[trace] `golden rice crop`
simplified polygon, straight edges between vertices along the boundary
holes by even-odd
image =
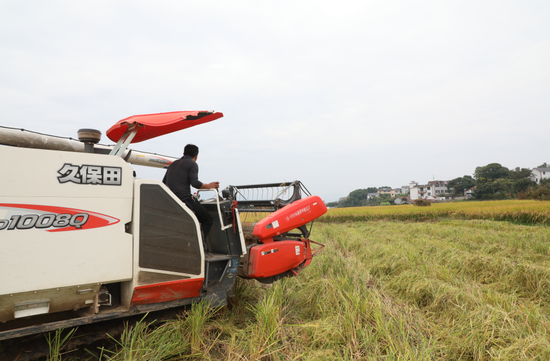
[[[416,207],[412,205],[343,208],[329,209],[326,215],[321,218],[320,222],[338,222],[380,220],[423,221],[438,220],[448,218],[455,219],[472,220],[476,219],[483,220],[508,221],[523,224],[541,224],[550,225],[550,202],[530,200],[507,200],[499,201],[433,203],[432,207]]]

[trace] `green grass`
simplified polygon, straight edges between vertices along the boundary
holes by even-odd
[[[189,346],[192,342],[192,330],[189,337],[181,337],[181,328],[180,324],[173,322],[167,323],[158,328],[150,329],[148,324],[142,321],[131,327],[126,327],[122,335],[120,340],[115,340],[117,347],[116,351],[104,351],[102,359],[107,360],[134,361],[159,361],[172,359],[176,360],[189,354]],[[198,305],[199,308],[204,306]]]
[[[72,329],[67,332],[64,332],[64,329],[59,329],[54,332],[52,332],[45,334],[46,340],[48,344],[49,350],[49,355],[46,361],[62,361],[64,353],[64,348],[67,343],[72,337],[77,329]]]

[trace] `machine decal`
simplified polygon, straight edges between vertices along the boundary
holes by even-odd
[[[51,232],[70,231],[77,230],[98,228],[107,226],[118,223],[119,219],[103,214],[78,209],[52,206],[21,204],[14,204],[0,203],[0,231],[23,230],[33,229],[44,230]]]
[[[56,177],[61,184],[70,182],[78,184],[107,185],[116,185],[120,186],[122,182],[122,167],[110,167],[94,165],[74,165],[70,163],[65,163],[62,168],[57,171],[60,175]]]
[[[280,227],[279,226],[279,224],[278,220],[276,220],[266,226],[267,229],[276,228]]]
[[[162,164],[166,166],[169,166],[172,162],[171,160],[157,156],[149,156],[147,160],[149,162]],[[137,155],[137,157],[140,157],[145,158],[145,156],[141,155]]]
[[[278,249],[272,249],[268,251],[262,251],[261,254],[262,256],[272,253],[278,252]]]
[[[287,221],[294,218],[294,217],[298,216],[303,213],[307,212],[311,209],[309,205],[301,209],[296,212],[289,215],[289,217],[287,217]]]

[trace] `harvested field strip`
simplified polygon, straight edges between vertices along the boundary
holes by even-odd
[[[471,224],[484,223],[479,221],[470,221],[468,227],[455,227],[465,222],[457,221],[449,221],[444,224],[411,224],[394,225],[408,228],[417,235],[412,239],[407,239],[397,250],[395,246],[399,241],[392,238],[389,245],[376,247],[369,252],[372,260],[371,273],[389,274],[396,275],[404,268],[414,266],[415,272],[439,273],[437,277],[449,282],[451,277],[469,278],[483,284],[499,282],[531,297],[550,299],[550,268],[548,231],[544,228],[523,227],[523,237],[521,232],[510,233],[505,227],[500,231],[488,232],[481,227],[481,229],[471,228]],[[517,247],[518,241],[524,248]],[[424,249],[420,254],[415,250]]]
[[[229,306],[212,313],[202,304],[195,305],[182,320],[171,321],[148,336],[139,334],[139,350],[165,355],[164,360],[201,359],[252,360],[550,360],[550,227],[542,225],[529,226],[485,220],[456,220],[448,218],[438,222],[404,222],[400,221],[321,223],[314,228],[312,239],[326,244],[325,250],[297,277],[281,280],[268,287],[255,281],[238,280]],[[124,349],[106,358],[113,361],[126,360]],[[123,348],[130,349],[135,346],[124,344]]]
[[[329,209],[326,215],[320,218],[319,222],[337,222],[383,220],[422,221],[438,220],[448,218],[454,219],[473,220],[477,219],[484,220],[507,221],[522,224],[541,224],[550,225],[550,202],[545,201],[521,200],[507,200],[505,201],[497,201],[442,203],[435,203],[428,207],[419,207],[411,205],[367,207],[341,208]]]
[[[546,227],[531,227],[485,221],[448,221],[439,223],[415,223],[386,222],[323,225],[322,232],[329,241],[337,229],[342,233],[334,242],[340,251],[348,257],[360,258],[362,263],[358,268],[372,276],[381,289],[397,303],[404,303],[418,310],[429,325],[428,329],[436,346],[433,355],[445,359],[463,359],[486,360],[497,358],[513,360],[526,359],[548,359],[550,355],[550,313],[549,260],[550,230]],[[518,248],[517,235],[523,235],[524,242]],[[496,239],[500,246],[495,249]],[[498,230],[490,232],[492,226]],[[531,237],[530,242],[524,241]]]

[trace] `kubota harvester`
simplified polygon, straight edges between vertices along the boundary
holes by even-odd
[[[300,181],[257,185],[231,186],[221,192],[198,192],[201,201],[214,218],[214,224],[205,242],[208,252],[204,248],[199,222],[193,213],[159,180],[137,179],[131,164],[166,168],[177,158],[132,150],[127,145],[219,119],[223,113],[204,111],[185,111],[134,116],[118,121],[106,133],[116,146],[99,145],[101,132],[91,129],[81,129],[77,140],[4,127],[0,130],[0,340],[176,307],[207,299],[223,305],[232,290],[237,276],[269,283],[279,278],[298,274],[322,247],[309,239],[312,221],[327,211],[320,197],[310,195]]]

